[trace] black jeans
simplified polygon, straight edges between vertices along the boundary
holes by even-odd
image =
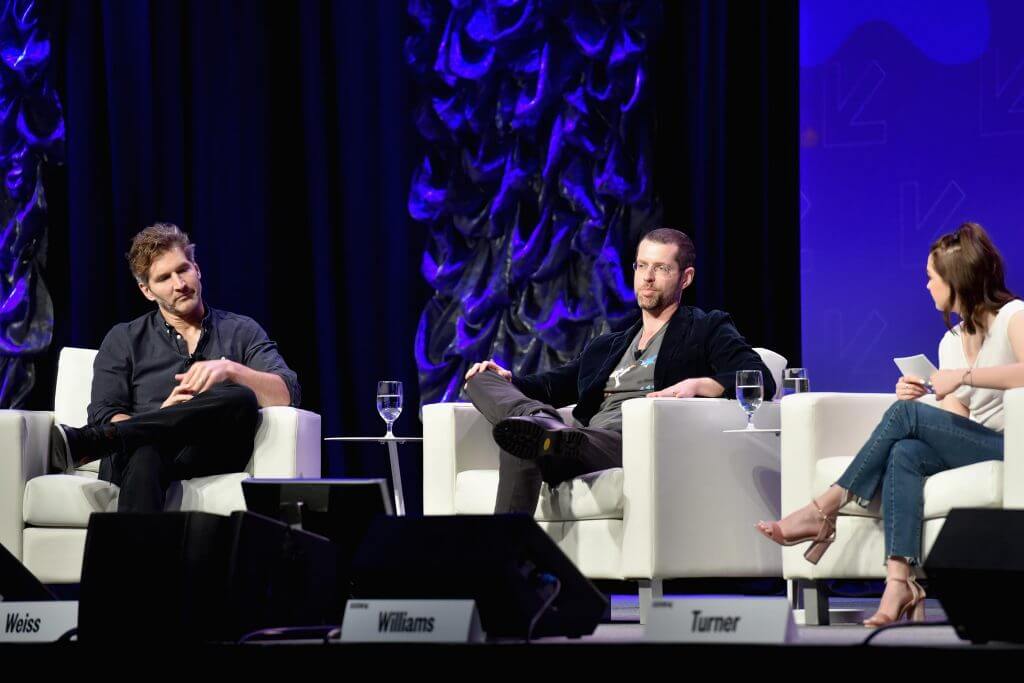
[[[559,454],[531,459],[518,458],[502,450],[499,462],[499,482],[494,514],[520,512],[533,515],[537,506],[542,482],[555,485],[586,473],[622,466],[622,437],[620,432],[595,428],[579,428],[585,438],[576,457],[570,458]],[[513,385],[496,374],[488,371],[475,375],[467,383],[467,394],[476,408],[492,425],[510,417],[527,416],[540,412],[559,420],[560,416],[554,407],[526,396]]]
[[[243,471],[252,455],[259,414],[256,396],[249,388],[235,384],[220,384],[184,403],[134,416],[130,419],[114,424],[122,445],[121,450],[110,458],[109,480],[120,487],[118,512],[157,512],[163,510],[166,490],[171,481],[218,474]],[[101,469],[101,476],[107,473]]]

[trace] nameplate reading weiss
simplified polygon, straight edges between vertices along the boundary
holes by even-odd
[[[78,608],[78,601],[54,601],[14,602],[0,601],[0,642],[54,642],[66,633],[77,626]]]
[[[782,643],[796,641],[796,632],[789,603],[785,598],[691,598],[652,601],[644,633],[647,640],[659,642]]]
[[[473,600],[366,600],[352,599],[347,602],[342,627],[341,642],[436,642],[457,643],[482,642],[485,638]]]

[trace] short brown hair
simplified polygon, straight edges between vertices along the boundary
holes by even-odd
[[[950,317],[953,307],[959,302],[964,329],[970,335],[987,328],[986,319],[987,314],[995,314],[1003,305],[1016,298],[1006,287],[1004,262],[1001,255],[982,226],[978,223],[968,222],[962,224],[956,231],[942,236],[931,245],[929,254],[932,258],[934,271],[949,285],[951,292],[949,301],[942,313],[948,329],[953,329]]]
[[[644,235],[640,241],[649,241],[660,244],[674,244],[677,248],[676,261],[681,273],[695,264],[695,248],[691,238],[681,231],[669,228],[658,228]]]
[[[181,248],[190,262],[194,263],[195,245],[190,242],[188,236],[175,225],[170,223],[157,223],[144,229],[133,237],[129,251],[126,255],[132,275],[141,284],[145,284],[148,279],[148,271],[153,262],[161,255],[176,248]]]

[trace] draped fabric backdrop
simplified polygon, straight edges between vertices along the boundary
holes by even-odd
[[[431,232],[421,271],[435,293],[420,318],[416,347],[423,400],[457,400],[467,365],[490,357],[518,374],[547,369],[575,357],[592,337],[636,317],[629,265],[639,235],[663,223],[691,232],[699,249],[696,304],[730,309],[753,342],[777,348],[797,364],[798,313],[798,246],[795,173],[795,8],[749,4],[736,11],[721,3],[670,3],[666,11],[658,0],[500,3],[410,0],[409,9],[417,24],[405,50],[420,87],[414,115],[428,150],[413,178],[408,210]]]
[[[424,400],[457,400],[467,366],[488,357],[519,375],[557,367],[577,356],[588,341],[637,309],[619,255],[634,220],[651,209],[651,135],[654,129],[648,82],[650,45],[662,15],[660,1],[547,3],[529,1],[510,3],[410,0],[409,9],[420,29],[407,40],[407,56],[424,92],[415,110],[417,126],[430,148],[414,176],[409,201],[410,215],[429,226],[430,242],[422,263],[423,276],[436,291],[421,318],[415,345]]]
[[[35,358],[49,347],[53,331],[53,307],[41,271],[46,262],[47,226],[47,207],[42,170],[45,162],[58,162],[63,152],[64,130],[60,103],[50,79],[50,44],[48,26],[41,25],[38,5],[30,0],[5,0],[0,11],[0,172],[3,178],[0,193],[0,347],[0,408],[23,407],[35,383]]]
[[[503,361],[554,362],[633,309],[629,267],[639,233],[662,223],[691,231],[698,245],[698,283],[688,302],[730,310],[749,341],[798,357],[797,243],[795,3],[643,2],[277,2],[264,1],[122,2],[46,2],[53,47],[52,74],[65,109],[66,165],[44,167],[51,225],[47,278],[54,300],[54,339],[30,402],[36,408],[52,406],[56,352],[64,345],[96,347],[110,326],[150,310],[130,278],[123,256],[132,233],[157,220],[175,221],[193,235],[209,304],[253,316],[263,324],[301,378],[305,406],[322,414],[324,434],[379,434],[384,428],[373,403],[377,379],[404,380],[407,408],[395,427],[399,433],[418,434],[417,329],[425,357],[442,366],[422,390],[430,401],[445,393],[469,355],[517,351]],[[479,101],[503,106],[501,136],[491,138],[469,118],[457,134],[449,125],[466,111],[474,79],[445,80],[445,70],[482,68],[491,41],[495,58],[479,85],[494,88],[521,81],[526,90]],[[379,446],[351,448],[325,444],[325,476],[385,476],[386,460]],[[431,188],[445,188],[458,158],[474,173],[467,203],[422,223],[408,212],[431,206]],[[420,453],[409,447],[401,454],[409,511],[420,510]],[[478,38],[483,51],[465,42],[438,65],[436,58],[450,16],[459,31]],[[642,65],[647,87],[633,105],[627,89]],[[498,25],[472,19],[480,7],[500,8]],[[521,16],[534,17],[521,35],[501,34]],[[481,344],[451,355],[448,345],[478,337]],[[490,320],[507,340],[495,347],[485,330]],[[549,160],[551,137],[561,130],[560,154]],[[609,66],[619,43],[622,50],[621,75]],[[539,187],[516,174],[522,168],[545,181]],[[544,67],[551,78],[539,91],[532,87]],[[433,54],[428,64],[415,58],[419,47]]]

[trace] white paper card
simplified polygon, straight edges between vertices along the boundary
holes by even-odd
[[[744,643],[783,643],[796,641],[796,630],[789,601],[785,597],[705,598],[686,598],[652,601],[644,632],[647,640],[657,642]]]
[[[78,601],[40,601],[28,602],[0,601],[0,642],[54,642],[70,630],[77,627],[78,609]]]
[[[938,370],[925,355],[919,354],[914,356],[893,358],[895,363],[901,372],[903,376],[914,377],[921,379],[927,382],[932,375]]]
[[[473,600],[368,600],[352,599],[347,602],[342,627],[341,642],[439,642],[454,643],[483,642],[485,635],[481,628],[478,614]]]

